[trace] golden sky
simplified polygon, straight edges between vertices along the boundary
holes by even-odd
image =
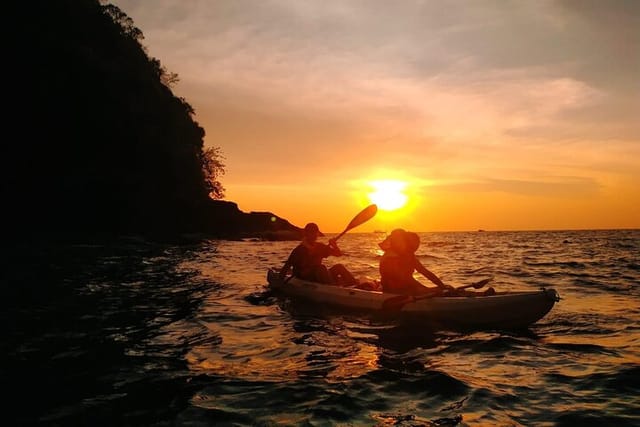
[[[388,179],[404,181],[408,205],[392,213],[382,212],[355,231],[388,230],[398,226],[417,231],[640,228],[640,1],[629,0],[519,1],[255,0],[113,0],[145,34],[144,45],[171,72],[179,74],[180,82],[172,89],[195,108],[195,118],[206,131],[205,144],[221,147],[227,168],[223,181],[228,197],[244,211],[270,211],[300,226],[315,220],[324,232],[341,232],[355,214],[369,203],[370,181]]]

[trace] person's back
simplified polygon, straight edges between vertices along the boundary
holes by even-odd
[[[403,263],[400,257],[395,254],[390,254],[386,253],[382,257],[379,264],[380,280],[382,291],[388,293],[401,294],[405,294],[405,278],[401,272]]]

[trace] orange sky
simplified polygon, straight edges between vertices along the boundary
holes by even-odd
[[[228,199],[236,202],[243,211],[271,211],[299,226],[313,220],[326,232],[339,232],[367,203],[371,179],[405,180],[408,205],[392,214],[382,212],[356,231],[387,230],[398,226],[417,231],[618,228],[640,228],[640,31],[640,1],[542,1],[536,2],[452,1],[310,0],[306,1],[120,0],[112,2],[128,14],[145,35],[144,46],[181,80],[172,90],[195,107],[195,118],[206,131],[205,144],[221,147],[228,170],[223,179]]]

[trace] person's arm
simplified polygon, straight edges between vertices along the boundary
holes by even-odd
[[[282,279],[284,280],[285,276],[289,273],[289,271],[293,265],[293,259],[295,255],[297,247],[290,254],[288,258],[280,270],[279,274]]]
[[[339,247],[338,248],[337,242],[334,238],[328,240],[329,255],[336,256],[342,256],[343,254]]]
[[[291,257],[289,257],[280,270],[279,274],[282,280],[283,280],[288,273],[292,265],[290,258]]]
[[[445,289],[451,288],[449,286],[445,285],[439,277],[434,273],[429,270],[414,256],[414,266],[416,270],[421,274],[439,287]]]

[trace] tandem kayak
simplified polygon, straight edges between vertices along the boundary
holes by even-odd
[[[440,327],[483,329],[523,329],[543,318],[560,298],[554,289],[542,289],[534,291],[519,291],[499,292],[486,296],[452,296],[404,297],[392,294],[349,287],[344,287],[317,283],[290,277],[283,280],[275,269],[270,269],[267,274],[267,280],[271,289],[275,292],[294,299],[298,299],[313,303],[335,306],[354,311],[367,312],[404,317],[418,318],[422,321]]]

